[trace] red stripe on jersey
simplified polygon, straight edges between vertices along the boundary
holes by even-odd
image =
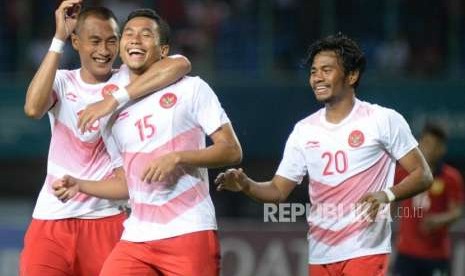
[[[341,229],[336,231],[331,230],[322,228],[316,225],[311,225],[309,231],[310,236],[318,241],[326,244],[332,246],[336,245],[351,237],[365,229],[370,226],[371,222],[365,221],[357,221],[359,222],[352,223]]]
[[[328,185],[311,179],[309,193],[312,204],[340,204],[349,205],[358,201],[364,194],[381,190],[386,181],[390,161],[391,163],[391,157],[386,153],[384,153],[379,160],[374,163],[371,167],[335,185]]]
[[[132,211],[131,215],[142,221],[144,221],[162,224],[166,224],[194,207],[204,200],[209,193],[207,183],[200,182],[162,205],[155,205],[144,203],[132,202],[131,207],[132,207]]]
[[[56,119],[51,140],[49,160],[68,170],[76,173],[80,173],[80,175],[73,175],[76,177],[83,177],[83,175],[90,175],[110,162],[110,157],[106,150],[104,143],[100,136],[95,142],[85,142],[76,137],[72,129],[69,128],[64,124],[57,120]]]
[[[124,165],[129,183],[128,184],[134,191],[145,191],[149,192],[162,189],[168,185],[173,185],[172,181],[165,182],[151,183],[142,182],[140,179],[144,171],[150,162],[151,161],[171,152],[178,151],[197,150],[203,147],[203,142],[204,136],[202,130],[196,127],[178,135],[164,144],[154,149],[150,152],[137,152],[135,153],[127,152],[123,154],[124,160]],[[189,168],[178,167],[173,174],[174,177],[167,177],[175,180],[179,179],[182,175],[189,173],[185,171]]]

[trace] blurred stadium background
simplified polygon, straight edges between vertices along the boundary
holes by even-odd
[[[133,8],[144,7],[154,8],[167,19],[173,30],[173,53],[181,53],[189,57],[193,65],[192,75],[200,75],[214,88],[233,122],[245,153],[243,166],[250,175],[259,179],[267,179],[273,175],[281,156],[286,139],[295,122],[319,108],[307,83],[308,69],[301,66],[309,43],[322,36],[340,31],[354,38],[362,45],[368,60],[368,68],[358,92],[360,98],[394,108],[405,116],[416,134],[426,120],[439,120],[448,126],[450,137],[447,161],[464,171],[465,161],[465,1],[459,0],[236,0],[109,0],[97,1],[85,0],[85,5],[103,5],[112,9],[122,20]],[[47,49],[54,32],[54,11],[60,1],[17,0],[0,2],[0,199],[0,276],[16,275],[17,258],[22,244],[22,237],[29,221],[36,197],[44,179],[49,137],[48,118],[32,122],[23,113],[24,96],[28,83]],[[219,220],[223,254],[223,276],[306,276],[306,226],[303,217],[294,223],[263,223],[263,207],[242,196],[230,193],[219,193],[211,189]],[[454,275],[465,275],[465,224],[464,219],[453,228],[454,246]],[[63,68],[78,67],[77,55],[68,47],[63,59]],[[291,202],[307,202],[307,188],[303,185],[292,193]],[[211,171],[210,176],[215,177],[218,171]]]

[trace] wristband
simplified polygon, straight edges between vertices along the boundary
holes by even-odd
[[[119,89],[111,94],[115,99],[118,103],[118,105],[119,107],[127,103],[130,99],[130,97],[127,91],[124,87],[119,87]]]
[[[65,42],[59,39],[54,37],[50,46],[49,51],[59,53],[59,54],[63,53],[64,50]]]
[[[390,204],[392,202],[395,201],[396,197],[394,193],[391,191],[392,190],[388,188],[388,189],[383,190],[383,191],[386,195]]]

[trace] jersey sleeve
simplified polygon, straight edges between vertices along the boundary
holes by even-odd
[[[402,115],[391,109],[387,109],[383,114],[384,115],[379,126],[381,133],[381,142],[387,151],[397,160],[401,159],[405,155],[414,148],[418,146],[418,144],[412,133],[408,124]]]
[[[228,117],[221,105],[216,95],[207,83],[199,78],[195,87],[193,102],[193,108],[192,112],[195,119],[199,124],[207,135],[210,135],[223,125],[230,122]]]
[[[307,168],[304,155],[298,141],[298,132],[295,127],[287,140],[284,152],[283,157],[276,173],[278,175],[300,184],[307,171]]]

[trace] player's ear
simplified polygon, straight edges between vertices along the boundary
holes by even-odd
[[[169,53],[170,47],[169,45],[162,45],[161,48],[161,57],[163,58],[167,57]]]
[[[360,75],[358,70],[354,71],[353,71],[349,73],[348,77],[349,85],[352,86],[356,83],[359,78],[359,74]]]
[[[74,50],[78,51],[79,47],[79,40],[78,36],[74,33],[72,33],[71,36],[71,40],[72,46]]]

